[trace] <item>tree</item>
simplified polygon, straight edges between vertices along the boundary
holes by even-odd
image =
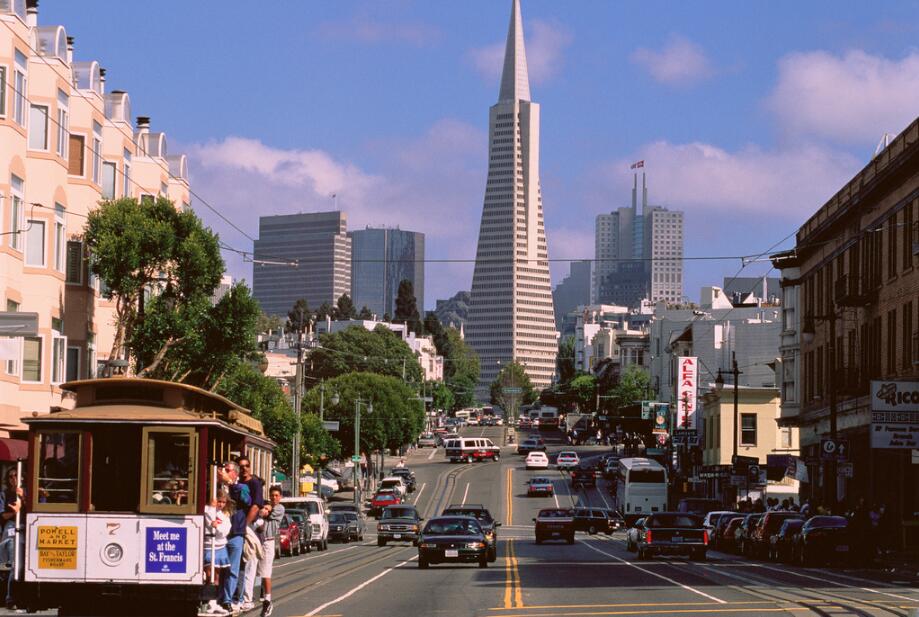
[[[191,304],[211,296],[219,283],[224,268],[216,235],[204,226],[192,210],[178,211],[170,200],[161,196],[154,200],[139,201],[129,198],[101,202],[98,208],[90,212],[84,231],[84,238],[90,254],[90,270],[100,279],[107,290],[106,295],[115,302],[115,334],[109,359],[125,358],[125,342],[132,337],[134,328],[145,319],[145,301],[148,293],[162,300],[161,311],[172,311],[176,319]],[[163,345],[174,345],[175,341],[165,340]]]
[[[413,284],[410,280],[402,280],[399,285],[397,295],[395,302],[395,321],[403,323],[407,326],[410,331],[420,334],[422,330],[420,316],[417,308],[417,304]]]
[[[294,304],[288,314],[285,329],[288,333],[301,333],[306,331],[311,318],[311,312],[306,299],[300,298]]]
[[[334,318],[337,320],[348,320],[357,318],[357,312],[354,304],[351,298],[348,294],[343,294],[338,298],[334,312]]]
[[[446,328],[442,351],[444,358],[444,382],[454,395],[454,404],[453,409],[460,409],[473,406],[475,402],[475,391],[480,375],[480,364],[478,356],[465,342],[456,328]]]
[[[509,418],[515,417],[520,404],[529,404],[536,400],[536,392],[523,366],[516,362],[510,362],[503,366],[494,380],[490,385],[490,394],[492,404],[498,405],[505,410],[505,415]]]
[[[328,379],[352,372],[370,372],[402,379],[404,373],[405,382],[421,383],[422,377],[421,367],[410,347],[395,333],[380,323],[372,332],[360,326],[353,326],[339,332],[323,334],[319,337],[320,347],[311,352],[310,360],[312,367],[311,376],[322,379]]]
[[[611,399],[617,408],[626,406],[651,398],[650,377],[648,371],[637,365],[632,364],[626,368],[625,372],[620,375],[618,384],[607,394]]]
[[[324,417],[328,420],[337,420],[341,424],[335,436],[340,443],[342,455],[349,456],[354,454],[354,422],[356,401],[360,400],[361,427],[360,436],[361,452],[369,452],[385,448],[395,448],[413,441],[423,429],[425,419],[423,406],[414,390],[396,378],[372,373],[355,372],[337,376],[325,382],[326,400]],[[320,396],[319,387],[313,387],[304,398],[304,408],[314,415],[318,413]],[[340,399],[337,405],[330,405],[329,391],[336,393]],[[372,403],[372,412],[368,410],[367,403]]]
[[[450,388],[445,384],[441,382],[427,382],[425,390],[432,398],[432,408],[438,410],[449,411],[454,409],[455,399],[454,395]]]
[[[434,311],[428,311],[425,316],[423,324],[423,329],[426,334],[432,337],[436,349],[438,354],[446,358],[447,356],[447,333]]]
[[[258,317],[256,327],[257,333],[262,334],[266,334],[272,332],[280,332],[283,325],[280,317],[276,315],[268,315],[263,312],[261,312]]]
[[[592,375],[581,375],[574,378],[568,386],[571,398],[578,406],[579,410],[590,413],[596,411],[597,379]]]
[[[558,380],[559,384],[566,384],[572,381],[577,374],[575,359],[575,338],[572,336],[568,336],[561,339],[558,346],[557,366]]]
[[[368,307],[364,305],[358,315],[358,319],[365,320],[373,320],[374,316]]]
[[[331,317],[334,321],[335,317],[335,309],[332,305],[325,301],[319,308],[316,312],[315,317],[315,321],[325,321],[327,317]]]

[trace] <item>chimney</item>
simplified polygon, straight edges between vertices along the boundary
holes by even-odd
[[[100,90],[102,95],[105,96],[105,83],[106,69],[101,67],[99,71],[100,79]]]
[[[149,133],[150,125],[150,117],[146,116],[138,116],[136,119],[136,124],[137,132],[141,134],[145,134]]]
[[[26,22],[29,27],[37,27],[38,23],[38,0],[26,0]]]
[[[73,58],[74,44],[75,38],[72,36],[67,36],[66,40],[67,44],[67,60],[68,64],[73,64]]]

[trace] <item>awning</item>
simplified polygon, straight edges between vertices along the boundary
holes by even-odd
[[[28,442],[24,440],[9,438],[0,438],[0,461],[9,462],[14,462],[20,459],[26,459],[28,455]]]

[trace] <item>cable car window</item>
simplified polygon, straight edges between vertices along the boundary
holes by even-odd
[[[36,451],[39,464],[37,476],[33,485],[37,499],[36,510],[53,511],[77,511],[78,507],[79,491],[81,436],[78,432],[40,432],[37,436]]]
[[[197,436],[193,429],[146,427],[144,431],[144,475],[142,487],[142,510],[154,512],[194,512],[196,505],[196,478]]]

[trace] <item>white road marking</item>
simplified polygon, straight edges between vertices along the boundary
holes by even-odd
[[[309,617],[316,615],[328,607],[338,603],[346,599],[370,584],[381,578],[394,570],[403,566],[412,561],[417,559],[417,555],[413,557],[385,570],[373,577],[365,581],[344,594],[318,607],[305,615]]]
[[[760,568],[778,572],[785,573],[822,582],[829,583],[841,587],[852,589],[857,589],[868,592],[887,596],[903,600],[911,601],[915,601],[915,598],[885,592],[865,587],[859,587],[843,583],[829,579],[802,573],[789,569],[781,569],[761,564],[755,564]]]
[[[468,494],[470,484],[471,483],[467,482],[464,493],[461,505],[465,505]]]
[[[581,543],[592,550],[610,557],[648,574],[671,583],[691,592],[709,599],[721,604],[726,604],[727,602],[701,591],[658,573],[653,572],[621,558],[617,556],[590,545],[587,541],[582,541]]]
[[[414,500],[414,502],[417,506],[418,501],[426,486],[426,483],[423,483],[421,487],[417,493],[416,494]]]
[[[436,446],[435,448],[433,448],[431,452],[428,456],[427,458],[428,460],[432,460],[436,453],[437,453],[438,449]]]
[[[282,563],[276,563],[273,568],[277,569],[326,556],[330,556],[339,553],[355,549],[361,546],[367,546],[372,543],[364,543],[359,545],[354,545],[333,551],[326,551],[316,555],[295,560],[296,561],[286,561]]]
[[[557,494],[555,490],[553,490],[553,497],[555,502],[556,508],[560,508],[560,506]]]

